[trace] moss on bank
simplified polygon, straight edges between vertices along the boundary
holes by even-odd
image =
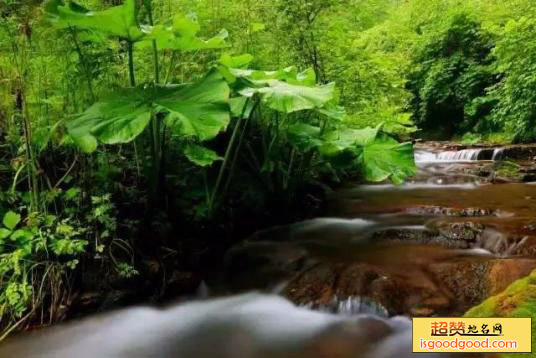
[[[536,347],[536,269],[530,275],[513,283],[505,290],[501,293],[495,296],[489,298],[479,305],[472,308],[465,314],[465,317],[532,317],[532,347]],[[525,357],[533,357],[532,353],[519,353],[511,354],[504,354],[504,357],[514,357],[518,358]]]

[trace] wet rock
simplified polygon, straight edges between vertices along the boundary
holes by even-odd
[[[475,170],[475,175],[479,176],[480,177],[489,177],[493,172],[493,171],[487,168],[477,168],[479,169]]]
[[[520,278],[524,277],[536,268],[534,259],[508,259],[506,260],[498,260],[488,268],[488,295],[495,295],[506,289],[511,283]]]
[[[410,310],[410,313],[412,317],[425,317],[432,316],[432,315],[434,312],[435,311],[431,308],[425,307],[415,307]]]
[[[536,144],[526,144],[524,145],[512,145],[504,147],[503,153],[504,157],[517,160],[531,160],[536,154]]]
[[[437,234],[431,231],[424,228],[409,229],[403,228],[394,228],[390,229],[385,229],[374,232],[372,236],[372,241],[388,241],[394,243],[428,243],[435,238]]]
[[[302,304],[306,304],[311,302],[315,305],[328,305],[334,296],[341,297],[359,296],[368,298],[383,305],[391,313],[402,313],[401,308],[404,302],[404,296],[407,296],[407,287],[399,286],[399,282],[391,277],[386,276],[376,267],[366,264],[357,263],[348,265],[337,265],[321,264],[294,278],[284,290],[284,294],[293,301]]]
[[[534,221],[527,224],[523,227],[525,231],[536,232],[536,221]]]
[[[373,234],[372,240],[378,242],[378,241],[387,242],[393,244],[424,244],[449,248],[466,249],[474,246],[481,234],[485,228],[483,224],[472,222],[458,222],[441,221],[437,222],[429,223],[427,228],[395,228],[380,230]],[[489,213],[479,209],[467,209],[466,215],[475,216]]]
[[[536,180],[536,174],[525,174],[527,175],[523,175],[522,180],[524,182],[535,182]]]
[[[536,174],[536,166],[530,166],[528,167],[524,167],[520,168],[519,172],[526,174]]]
[[[412,214],[416,215],[431,216],[442,216],[465,217],[473,217],[488,216],[495,215],[496,212],[494,210],[483,208],[455,208],[436,206],[418,206],[416,207],[411,207],[406,209],[406,212]]]
[[[454,240],[459,240],[471,242],[475,242],[477,238],[482,232],[484,229],[484,225],[479,223],[471,222],[440,222],[435,226],[438,230],[441,236],[447,239]],[[469,216],[477,216],[481,213],[480,209],[475,209],[475,212],[471,211]],[[473,210],[472,208],[467,210]],[[476,211],[477,215],[474,215]]]
[[[459,315],[491,295],[496,293],[520,277],[524,276],[536,267],[536,260],[495,260],[488,262],[463,261],[440,263],[428,266],[428,278],[423,279],[423,273],[415,272],[413,279],[388,273],[383,273],[381,269],[357,264],[348,266],[339,273],[324,266],[319,267],[291,282],[284,293],[295,302],[312,301],[320,302],[329,300],[332,294],[340,297],[360,295],[368,297],[385,306],[391,314],[406,314],[414,316],[454,316]]]

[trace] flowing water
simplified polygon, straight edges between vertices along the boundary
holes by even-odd
[[[162,310],[147,308],[130,309],[111,315],[93,318],[80,323],[13,341],[0,349],[0,356],[79,357],[213,357],[217,351],[217,357],[410,357],[411,324],[408,316],[458,315],[536,268],[536,185],[529,183],[491,184],[492,180],[477,174],[482,165],[491,165],[504,156],[501,148],[483,148],[441,151],[423,144],[417,148],[415,155],[420,171],[417,176],[405,184],[349,185],[335,192],[329,200],[329,216],[263,230],[229,251],[222,280],[209,284],[212,290],[235,294],[229,297],[189,303]],[[250,290],[272,290],[270,294],[239,293]]]

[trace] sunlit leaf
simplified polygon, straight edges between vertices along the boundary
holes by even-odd
[[[229,97],[229,88],[219,73],[213,71],[197,83],[179,86],[136,88],[118,90],[101,101],[96,103],[67,124],[68,131],[74,142],[84,151],[89,153],[95,150],[98,142],[109,144],[126,143],[131,141],[144,131],[151,119],[151,116],[160,113],[164,114],[168,123],[176,135],[191,137],[201,140],[211,139],[227,126],[230,118],[228,101]]]
[[[136,88],[134,89],[125,89],[116,91],[114,94],[107,96],[105,100],[98,102],[93,105],[75,119],[67,124],[70,135],[75,143],[84,151],[89,153],[95,150],[97,146],[97,139],[101,142],[107,144],[113,144],[130,142],[132,140],[142,132],[149,122],[151,117],[151,104],[145,96],[146,94],[143,90]]]
[[[208,166],[219,160],[224,160],[217,153],[209,149],[199,145],[193,144],[188,144],[184,150],[184,154],[189,160],[195,164],[203,167]]]
[[[416,174],[416,169],[413,152],[413,147],[411,143],[399,143],[391,139],[381,139],[364,146],[362,154],[362,161],[361,165],[364,175],[367,180],[377,182],[389,179],[396,184],[400,184],[408,177]]]
[[[360,146],[364,146],[373,142],[377,138],[379,131],[379,127],[374,128],[366,127],[367,128],[358,129],[348,128],[338,129],[327,133],[325,137],[326,141],[340,150],[346,149],[350,147]]]
[[[232,56],[228,54],[223,54],[220,59],[220,63],[230,68],[238,68],[236,69],[246,68],[250,64],[253,59],[253,56],[249,54],[244,54],[237,56]]]
[[[159,49],[168,49],[182,51],[184,52],[229,47],[225,41],[229,34],[224,28],[215,36],[207,40],[197,37],[200,27],[195,16],[191,15],[176,15],[171,24],[161,24],[154,26],[143,26],[143,31],[145,36],[138,46],[143,47],[147,47],[152,46],[152,41],[155,41]]]
[[[235,97],[230,99],[230,105],[231,113],[233,117],[237,117],[248,118],[253,110],[254,104],[249,98],[245,97]]]
[[[3,219],[3,223],[5,227],[11,230],[13,230],[21,220],[21,216],[13,211],[9,211],[4,215]]]
[[[256,93],[260,94],[263,102],[273,109],[285,113],[290,113],[302,110],[318,108],[322,107],[333,98],[334,84],[332,83],[323,86],[309,87],[289,84],[285,82],[277,80],[265,80],[267,86],[258,88],[247,88],[240,91],[240,94],[249,97]]]
[[[137,13],[135,0],[125,0],[122,5],[116,6],[100,11],[91,11],[75,3],[70,1],[66,4],[60,0],[52,0],[46,4],[45,9],[47,16],[57,28],[62,28],[73,27],[84,30],[89,30],[104,33],[110,36],[116,36],[134,41],[139,39],[143,35],[138,26],[136,17]]]
[[[0,239],[5,239],[11,235],[12,231],[8,229],[4,228],[0,228]]]
[[[225,67],[220,70],[228,81],[232,84],[234,91],[245,97],[251,97],[256,94],[259,94],[263,102],[269,107],[280,112],[287,113],[310,109],[319,109],[325,107],[327,103],[334,99],[334,83],[319,86],[315,85],[316,78],[313,70],[309,69],[299,73],[294,65],[286,68],[274,71],[268,71],[250,70],[242,68],[237,68]],[[226,58],[220,61],[223,64],[236,64],[238,61],[231,58]]]
[[[195,84],[173,88],[162,88],[154,102],[160,111],[167,113],[166,120],[176,134],[189,137],[194,137],[200,140],[206,140],[214,138],[218,133],[226,128],[229,122],[230,118],[229,100],[230,90],[226,82],[221,75],[216,71],[212,71],[200,81]]]
[[[250,26],[250,33],[254,33],[257,32],[262,31],[266,28],[265,24],[261,23],[253,22]]]
[[[339,106],[335,106],[331,108],[326,107],[315,110],[319,113],[324,115],[332,119],[334,119],[338,121],[342,121],[344,118],[346,114],[344,107]]]
[[[26,241],[31,239],[35,236],[34,235],[30,230],[22,229],[18,229],[17,231],[16,229],[10,237],[10,240],[17,241]],[[24,240],[19,240],[22,239]]]

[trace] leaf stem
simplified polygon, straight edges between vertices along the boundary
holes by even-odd
[[[70,27],[70,32],[77,52],[81,63],[84,68],[85,74],[86,79],[89,93],[90,93],[91,99],[94,103],[96,97],[95,96],[92,84],[92,80],[90,74],[90,69],[86,59],[82,51],[77,38],[75,29],[72,27]]]
[[[133,45],[132,41],[128,40],[127,41],[128,61],[129,75],[131,88],[136,86],[136,84],[133,59]]]

